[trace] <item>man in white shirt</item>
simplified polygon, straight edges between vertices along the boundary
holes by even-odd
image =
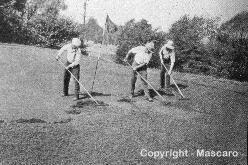
[[[169,40],[161,49],[159,53],[160,58],[161,62],[160,82],[160,86],[162,90],[164,90],[169,93],[172,93],[170,86],[170,76],[172,72],[173,66],[174,68],[175,58],[175,54],[173,41]],[[166,70],[162,64],[162,63],[169,69],[168,72]]]
[[[134,54],[134,59],[132,65],[133,70],[132,74],[131,83],[131,99],[134,95],[135,85],[137,79],[137,75],[136,70],[142,77],[146,80],[144,80],[141,78],[143,85],[144,90],[146,98],[149,101],[153,101],[151,97],[150,96],[148,88],[148,84],[146,83],[147,79],[147,65],[149,62],[152,56],[152,51],[150,50],[154,48],[154,44],[153,42],[149,42],[144,46],[139,46],[131,49],[127,54],[124,60],[126,63],[129,58],[131,54]]]
[[[75,76],[78,81],[74,80],[75,82],[75,100],[77,100],[79,99],[79,95],[80,87],[78,82],[79,80],[80,71],[80,67],[79,63],[81,56],[81,51],[79,47],[80,47],[81,43],[80,39],[76,38],[73,38],[71,43],[65,45],[60,49],[56,58],[58,60],[62,54],[62,53],[66,51],[67,53],[67,60],[66,65],[65,63],[66,68],[64,72],[63,91],[63,96],[68,96],[68,92],[69,84],[71,76],[70,72]]]

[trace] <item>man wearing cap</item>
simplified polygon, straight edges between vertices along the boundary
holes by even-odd
[[[136,71],[145,79],[144,81],[141,77],[145,95],[147,100],[151,102],[153,100],[150,96],[148,88],[148,84],[146,83],[147,77],[147,65],[149,62],[152,56],[152,51],[150,50],[154,48],[154,44],[153,42],[149,42],[144,46],[139,46],[131,49],[127,54],[124,60],[126,63],[129,58],[131,54],[134,54],[134,59],[132,65],[133,70],[132,74],[131,83],[131,93],[130,97],[131,99],[134,95],[135,85],[137,79],[137,75]]]
[[[160,82],[160,85],[161,89],[165,91],[170,94],[172,93],[170,86],[170,76],[172,72],[173,66],[174,68],[175,58],[175,54],[173,41],[169,40],[161,49],[159,53],[160,58],[161,62]],[[162,64],[163,63],[167,68],[168,69],[169,67],[168,73],[165,68]]]
[[[79,47],[80,47],[81,43],[80,39],[76,38],[73,38],[71,43],[65,45],[60,49],[56,58],[58,61],[62,53],[66,51],[67,53],[67,60],[66,65],[65,63],[66,68],[64,72],[63,89],[63,96],[68,96],[68,92],[69,84],[71,76],[70,72],[73,74],[78,81],[77,82],[74,78],[75,86],[75,100],[77,100],[79,99],[79,95],[80,87],[78,82],[79,80],[80,71],[80,67],[79,63],[81,55],[81,51]]]

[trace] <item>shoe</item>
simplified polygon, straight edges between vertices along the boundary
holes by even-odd
[[[79,94],[76,94],[73,100],[75,101],[79,100]]]
[[[128,98],[130,99],[134,98],[134,94],[130,94]]]
[[[70,96],[68,94],[64,94],[60,95],[63,97]]]
[[[144,100],[150,101],[148,102],[153,102],[153,99],[149,97],[148,97]]]
[[[79,99],[80,98],[76,97],[72,100],[74,101],[78,101]]]

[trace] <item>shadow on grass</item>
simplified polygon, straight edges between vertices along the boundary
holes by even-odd
[[[181,89],[184,89],[188,87],[188,85],[181,84],[177,84],[177,86]],[[171,86],[174,90],[178,90],[177,89],[175,84],[172,84]]]
[[[81,110],[79,109],[74,108],[72,109],[64,111],[68,114],[70,114],[77,115],[81,113]]]
[[[91,92],[89,93],[93,96],[91,97],[102,96],[111,96],[111,94],[106,94],[98,92]],[[84,97],[80,97],[79,100],[86,99],[86,98],[90,98],[90,96],[86,93],[79,93],[81,94],[79,95]]]
[[[72,118],[68,118],[66,119],[62,119],[59,121],[52,122],[55,124],[62,124],[71,122],[73,119]]]
[[[161,90],[157,90],[157,91],[160,95],[173,96],[175,95],[171,92],[170,94],[170,92],[166,92]],[[150,96],[153,98],[154,97],[158,95],[153,89],[149,89]]]
[[[164,90],[166,91],[162,90],[157,90],[157,91],[160,95],[171,96],[175,96],[172,92],[168,91]],[[151,97],[154,97],[158,95],[153,89],[149,89],[149,90]],[[181,84],[177,84],[180,90],[183,89],[187,88],[189,86]],[[172,90],[176,91],[177,93],[178,91],[177,87],[173,84],[171,86]]]
[[[48,123],[46,121],[39,119],[34,118],[28,119],[21,119],[23,118],[19,119],[11,122],[22,123]]]
[[[142,89],[138,91],[134,94],[134,97],[144,96],[145,94],[143,89]],[[168,93],[164,91],[160,90],[155,90],[161,95],[174,96],[174,94],[172,93]],[[153,98],[158,95],[153,89],[149,89],[149,93],[152,98]]]
[[[116,101],[119,102],[128,102],[126,103],[136,102],[130,98],[126,98],[124,97]]]
[[[111,96],[111,94],[106,94],[98,92],[92,92],[90,93],[93,97],[96,96]]]

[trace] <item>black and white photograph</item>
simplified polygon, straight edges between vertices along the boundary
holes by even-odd
[[[248,87],[248,0],[242,0],[0,0],[0,165],[247,165]]]

